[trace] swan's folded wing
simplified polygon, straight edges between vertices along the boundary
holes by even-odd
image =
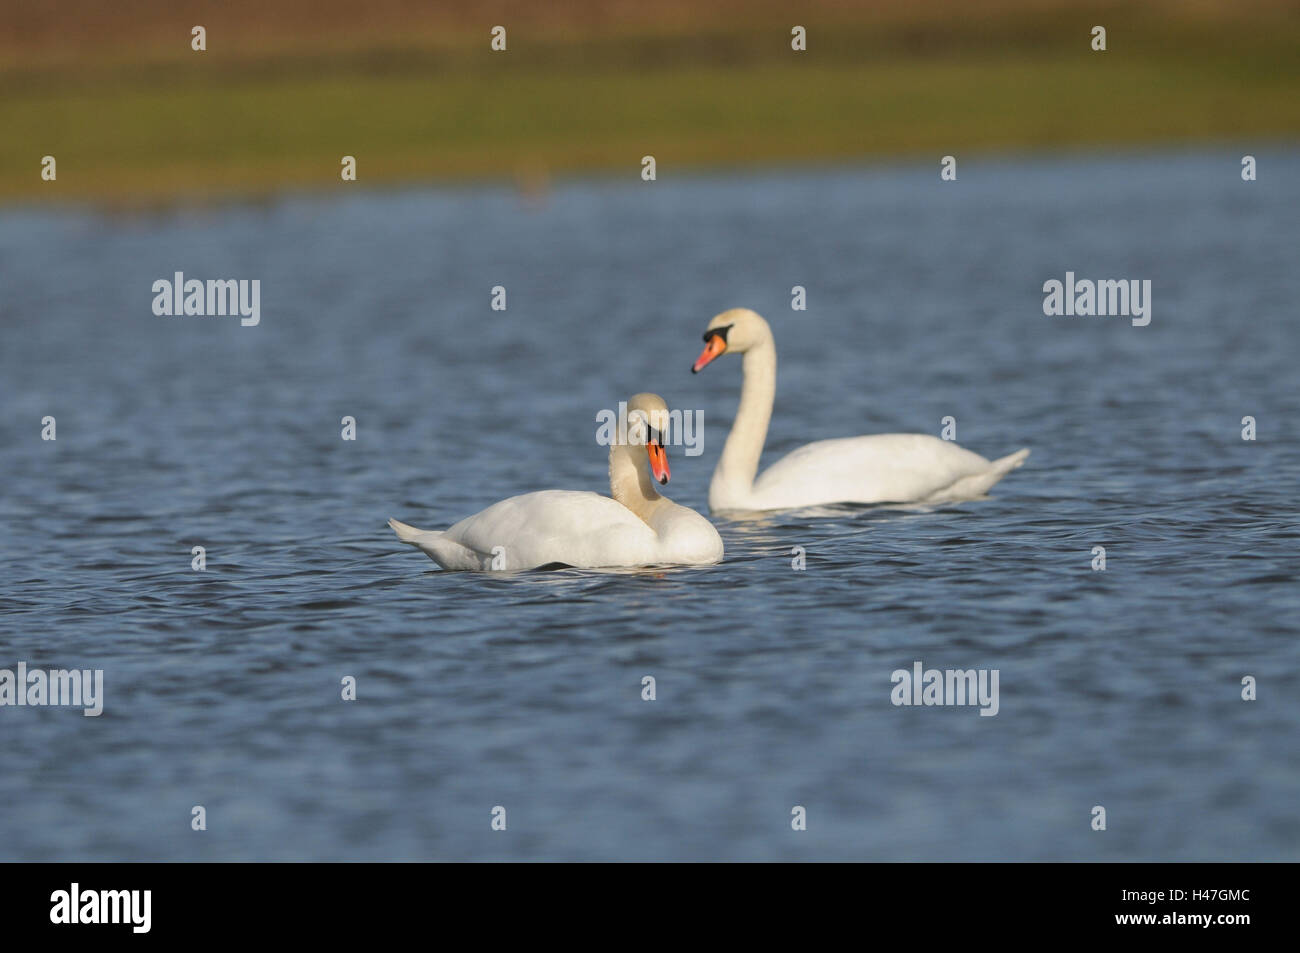
[[[874,503],[920,501],[941,493],[962,479],[986,472],[991,465],[987,459],[948,441],[924,434],[883,434],[818,441],[798,448],[772,465],[755,482],[755,495],[763,505],[776,507],[841,502]]]
[[[592,492],[547,490],[509,498],[457,523],[446,532],[450,538],[486,557],[499,552],[507,569],[531,568],[558,563],[582,567],[634,565],[652,562],[657,538],[648,525],[616,500]]]

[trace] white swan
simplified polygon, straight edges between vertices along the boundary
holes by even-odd
[[[708,491],[711,511],[792,509],[832,503],[937,502],[979,497],[1007,473],[1021,465],[1030,452],[1026,448],[992,462],[949,441],[922,434],[885,434],[815,441],[793,451],[755,478],[773,407],[776,379],[776,349],[768,322],[750,309],[731,309],[712,318],[704,335],[705,348],[691,369],[694,374],[723,353],[743,354],[743,381],[739,407]]]
[[[389,523],[400,540],[420,549],[446,570],[521,570],[560,565],[583,568],[624,568],[658,565],[711,565],[723,559],[723,543],[717,531],[705,517],[658,494],[646,468],[647,457],[655,479],[665,485],[670,477],[662,431],[655,423],[667,420],[668,407],[660,396],[644,393],[629,398],[617,432],[628,439],[610,442],[609,475],[612,499],[593,492],[545,490],[509,498],[459,522],[446,531],[424,531],[390,518]]]

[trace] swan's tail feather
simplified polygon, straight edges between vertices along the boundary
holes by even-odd
[[[991,469],[1001,476],[1021,466],[1030,454],[1029,448],[1023,448],[1015,452],[992,462]]]
[[[441,531],[425,531],[391,518],[387,523],[394,531],[399,539],[403,542],[418,546],[421,541],[427,541],[431,538],[442,535]]]
[[[391,518],[388,523],[401,541],[419,549],[445,569],[460,570],[476,570],[489,568],[492,557],[482,555],[449,537],[446,530],[422,530]]]
[[[1022,465],[1030,451],[1025,448],[991,462],[987,468],[958,480],[950,486],[928,498],[925,502],[942,502],[977,498],[982,496],[1008,473]]]

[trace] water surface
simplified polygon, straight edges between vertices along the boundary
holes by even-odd
[[[923,165],[559,185],[538,205],[506,189],[343,192],[256,205],[114,218],[88,211],[10,211],[0,218],[0,468],[0,665],[103,668],[107,697],[101,718],[59,708],[1,708],[0,860],[472,859],[1199,860],[1300,859],[1297,438],[1298,159],[1259,149],[1260,181],[1239,180],[1239,151],[963,162],[955,184]],[[753,306],[772,321],[780,354],[778,399],[765,462],[811,439],[895,430],[936,433],[952,415],[960,443],[991,458],[1028,445],[1033,456],[984,500],[924,510],[876,507],[719,522],[728,558],[716,568],[629,573],[448,574],[392,537],[387,517],[439,528],[508,495],[549,487],[608,490],[595,414],[642,389],[705,414],[704,455],[673,454],[670,496],[699,510],[740,389],[738,360],[689,374],[708,317],[731,305]],[[1151,279],[1153,322],[1043,316],[1041,284],[1070,269],[1081,277]],[[191,278],[260,278],[262,322],[153,316],[151,284],[179,270]],[[892,706],[890,673],[920,660],[926,667],[1000,670],[1000,712]],[[1259,701],[1240,700],[1242,676],[1258,678]],[[208,831],[190,831],[192,806],[207,807]],[[807,288],[808,311],[790,310],[791,286]],[[358,701],[339,700],[343,676],[356,676]],[[1106,806],[1108,831],[1090,830],[1092,806]],[[507,807],[508,831],[489,829],[493,806]],[[192,546],[207,548],[207,571],[190,570]],[[792,806],[807,808],[808,830],[791,831]],[[43,416],[57,418],[57,441],[39,439]],[[358,440],[339,439],[343,416],[356,417]],[[657,678],[657,701],[641,700],[642,676]],[[489,309],[495,285],[507,288],[507,311]],[[1258,440],[1240,439],[1245,415],[1257,418]],[[1092,571],[1095,545],[1107,548],[1107,570]]]

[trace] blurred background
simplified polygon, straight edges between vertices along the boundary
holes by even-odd
[[[339,185],[339,157],[355,154],[364,185],[507,177],[537,190],[555,175],[595,171],[636,176],[642,155],[655,154],[663,170],[889,156],[1074,148],[1295,136],[1300,130],[1300,6],[1287,0],[1151,0],[1142,3],[1065,0],[809,0],[795,4],[761,0],[635,2],[631,0],[467,3],[444,0],[285,0],[129,0],[3,1],[0,19],[0,199],[55,198],[36,173],[39,157],[54,153],[59,163],[58,197],[129,203]],[[507,52],[490,50],[489,29],[507,27]],[[1108,52],[1091,51],[1092,26],[1106,26]],[[791,28],[806,27],[808,52],[791,51]],[[207,28],[207,52],[189,48],[194,24]]]

